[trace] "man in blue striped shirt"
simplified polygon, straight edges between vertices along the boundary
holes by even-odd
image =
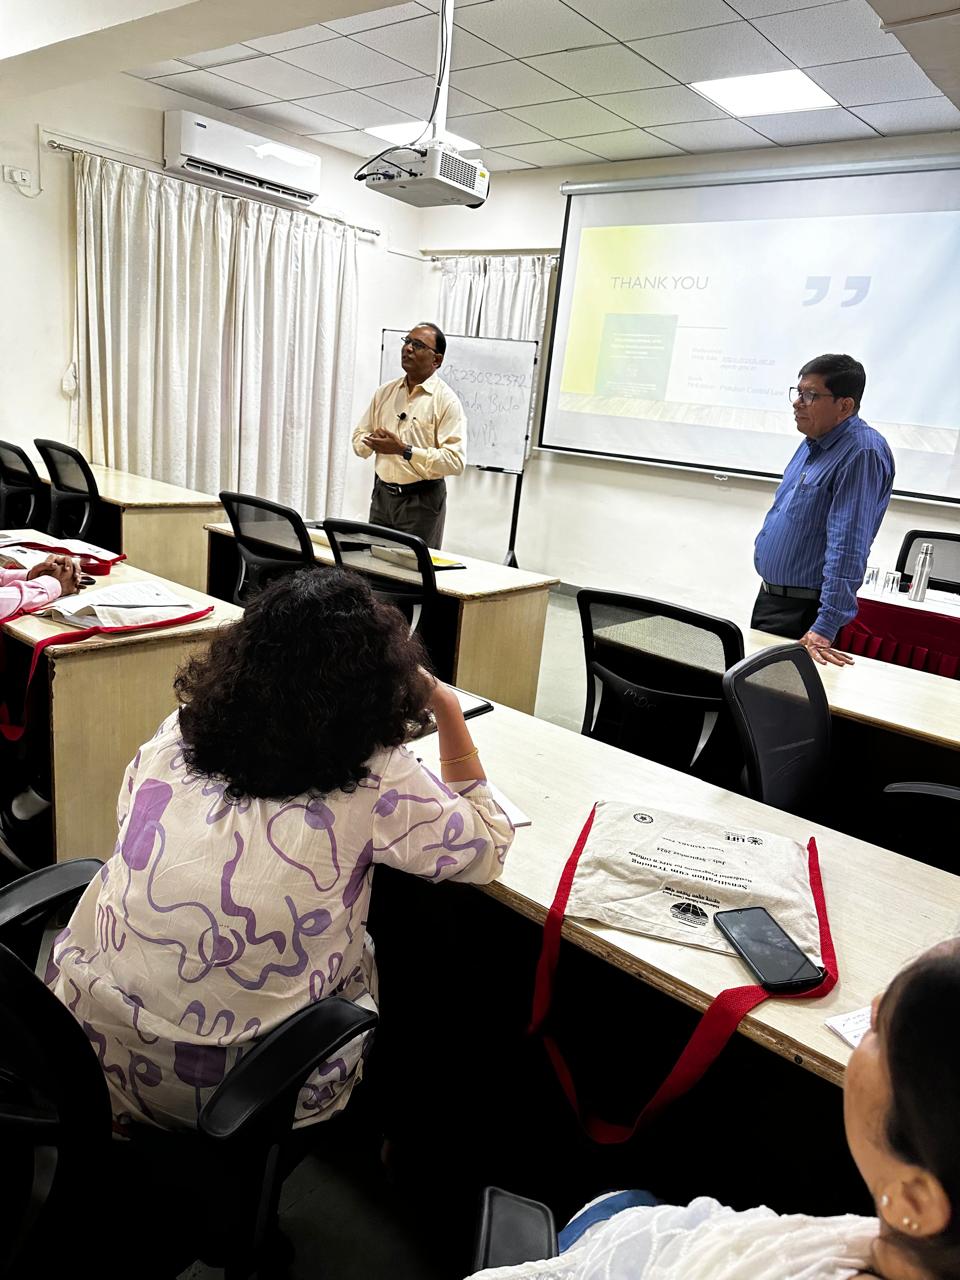
[[[790,461],[755,544],[754,564],[763,581],[750,622],[754,628],[799,640],[819,663],[843,665],[853,660],[831,647],[838,632],[857,612],[856,592],[862,583],[869,552],[890,498],[894,475],[894,461],[886,440],[857,415],[866,380],[862,364],[847,355],[827,354],[806,363],[799,373],[799,386],[790,390],[797,428],[806,438]]]

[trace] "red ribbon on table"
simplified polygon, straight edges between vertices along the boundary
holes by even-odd
[[[583,1114],[570,1069],[556,1041],[543,1027],[550,1009],[565,911],[579,859],[588,839],[596,811],[594,806],[566,863],[544,925],[543,941],[536,974],[532,1013],[528,1033],[540,1037],[562,1088],[587,1135],[599,1144],[625,1143],[644,1125],[693,1087],[716,1059],[745,1016],[772,994],[758,984],[725,989],[708,1006],[669,1074],[630,1126],[610,1123],[597,1116]],[[811,837],[807,845],[809,879],[819,923],[820,947],[825,977],[816,988],[775,998],[804,999],[826,996],[837,983],[837,962],[827,914],[816,840]]]

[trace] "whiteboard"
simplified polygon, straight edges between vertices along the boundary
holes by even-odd
[[[493,468],[519,473],[523,470],[533,397],[536,384],[537,342],[448,335],[446,354],[439,373],[460,399],[467,419],[466,458],[468,465]],[[381,359],[381,383],[401,377],[400,345],[406,331],[384,329]]]

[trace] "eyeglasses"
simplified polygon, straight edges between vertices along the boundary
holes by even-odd
[[[790,387],[788,394],[789,398],[792,404],[798,399],[802,399],[803,403],[808,407],[814,403],[817,399],[824,398],[831,398],[835,400],[839,397],[830,393],[820,393],[808,390],[802,390],[798,387]]]
[[[432,347],[408,335],[401,340],[401,347],[411,346],[415,352],[428,351],[436,352],[436,348]]]

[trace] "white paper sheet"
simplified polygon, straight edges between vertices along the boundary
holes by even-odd
[[[93,625],[114,626],[140,625],[164,620],[181,613],[194,611],[195,602],[176,596],[165,588],[151,582],[135,582],[108,586],[61,599],[40,612],[44,616],[61,620],[69,625],[88,627]]]
[[[845,1014],[837,1015],[825,1020],[825,1025],[851,1047],[856,1048],[859,1044],[870,1027],[871,1015],[871,1006],[863,1008]]]

